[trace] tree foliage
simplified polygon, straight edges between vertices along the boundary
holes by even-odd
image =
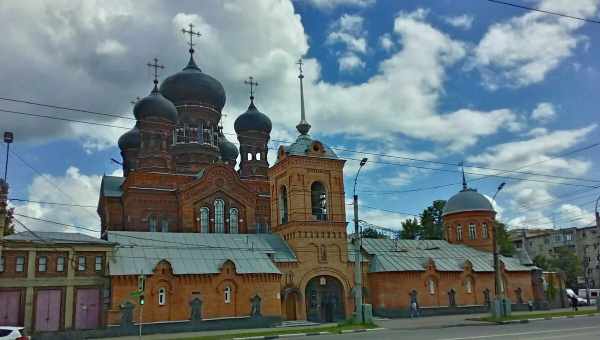
[[[435,200],[433,204],[425,209],[420,215],[420,225],[422,226],[422,230],[421,239],[434,240],[439,240],[443,238],[443,219],[442,214],[446,201],[442,200]]]
[[[9,235],[14,234],[15,230],[14,225],[14,208],[11,208],[6,210],[5,218],[4,231],[4,236],[8,236]]]
[[[509,237],[506,226],[504,223],[496,221],[496,239],[498,247],[498,251],[501,255],[506,256],[513,256],[515,252],[514,244],[512,242]]]
[[[367,227],[361,231],[361,234],[362,238],[373,238],[380,239],[389,238],[388,236],[381,232],[373,228],[369,227]]]
[[[411,219],[408,219],[402,222],[402,230],[400,234],[402,240],[403,239],[417,239],[421,236],[422,232],[422,227],[419,223],[416,218]]]
[[[574,251],[566,247],[557,247],[554,252],[554,256],[548,257],[541,255],[536,256],[533,261],[535,265],[547,271],[551,271],[564,272],[566,276],[566,282],[567,286],[573,287],[577,286],[577,277],[582,274],[582,266],[581,262]]]

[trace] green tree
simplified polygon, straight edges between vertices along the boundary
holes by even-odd
[[[581,262],[574,251],[566,247],[560,247],[555,249],[553,257],[549,260],[550,270],[558,271],[566,273],[566,280],[567,286],[573,287],[577,285],[577,276],[580,276],[582,273],[582,266]]]
[[[551,271],[549,260],[543,255],[539,254],[541,255],[537,255],[533,260],[533,262],[535,266],[547,271]]]
[[[388,236],[381,232],[373,228],[369,227],[366,228],[361,231],[361,236],[364,238],[373,238],[380,239],[389,238]]]
[[[432,205],[428,207],[421,213],[420,218],[420,224],[422,227],[422,233],[421,238],[431,240],[439,240],[443,238],[443,219],[442,214],[446,201],[442,200],[435,200]]]
[[[416,218],[411,219],[408,219],[402,222],[402,230],[400,234],[402,240],[403,239],[416,239],[420,237],[422,233],[422,227],[418,222]]]
[[[6,209],[5,220],[4,236],[7,236],[15,233],[14,225],[14,220],[13,222],[14,216],[14,208],[9,208],[11,209]]]
[[[509,257],[514,255],[515,251],[514,245],[510,239],[505,224],[497,221],[496,224],[496,241],[498,245],[498,250],[501,255]]]

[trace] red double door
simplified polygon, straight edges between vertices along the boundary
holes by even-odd
[[[76,291],[75,329],[93,329],[98,328],[100,321],[100,289],[96,288],[81,288]]]
[[[43,290],[38,290],[36,295],[35,312],[35,320],[34,329],[39,332],[52,331],[57,331],[60,327],[62,299],[62,290],[56,289],[45,289]]]
[[[0,326],[19,326],[19,320],[21,305],[21,295],[20,291],[0,291]]]

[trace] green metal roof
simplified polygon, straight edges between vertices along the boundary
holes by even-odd
[[[110,275],[133,275],[143,273],[152,273],[159,261],[166,260],[171,264],[174,274],[178,275],[193,274],[218,274],[224,262],[231,260],[235,265],[238,274],[271,273],[281,273],[273,262],[297,262],[296,256],[279,235],[270,234],[215,234],[187,233],[138,232],[108,231],[108,240],[117,243],[114,253],[114,257],[109,264]]]
[[[404,240],[376,239],[363,239],[363,251],[371,255],[370,272],[421,271],[425,271],[428,261],[432,259],[438,271],[455,272],[463,271],[466,260],[471,263],[474,272],[493,272],[493,257],[492,253],[482,251],[463,245],[450,244],[443,240]],[[536,267],[521,265],[519,258],[499,256],[507,271],[530,271]]]
[[[123,193],[121,186],[125,179],[124,177],[108,176],[104,175],[102,179],[100,192],[102,196],[109,197],[121,197]]]
[[[44,244],[80,244],[103,245],[111,245],[111,243],[105,240],[80,233],[56,232],[43,232],[35,231],[35,233],[24,231],[26,232],[21,232],[4,237],[4,240],[9,241],[25,241]]]

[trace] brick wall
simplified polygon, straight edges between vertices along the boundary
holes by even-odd
[[[0,278],[23,278],[27,276],[28,266],[28,252],[24,251],[20,251],[8,250],[5,248],[2,252],[2,256],[4,259],[4,271],[0,273]],[[16,267],[17,259],[21,255],[24,259],[23,270],[19,272],[16,271]]]

